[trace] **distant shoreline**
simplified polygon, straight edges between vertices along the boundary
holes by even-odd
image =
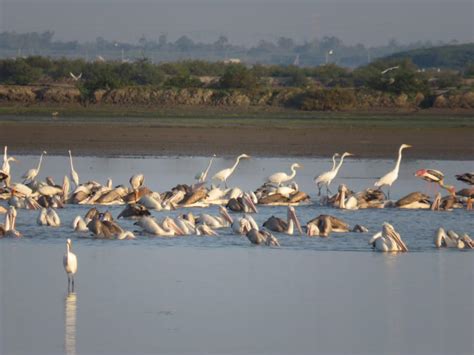
[[[18,154],[34,154],[44,149],[53,154],[66,154],[68,149],[73,149],[76,155],[101,155],[208,156],[214,153],[229,156],[245,152],[256,156],[289,156],[326,157],[338,152],[349,151],[361,158],[393,158],[401,142],[415,146],[407,154],[408,158],[427,159],[470,160],[474,158],[474,116],[469,114],[456,114],[449,116],[440,112],[432,115],[390,114],[310,113],[305,116],[298,116],[290,112],[258,113],[211,114],[205,115],[190,111],[177,117],[177,113],[155,117],[151,116],[121,117],[105,114],[101,117],[61,114],[56,118],[43,115],[13,115],[0,109],[0,141]]]

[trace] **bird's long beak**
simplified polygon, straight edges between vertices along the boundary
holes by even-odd
[[[302,235],[304,234],[300,223],[298,217],[297,219],[296,213],[294,208],[290,208],[289,210],[291,220],[292,219],[296,226],[300,235]]]
[[[250,197],[246,194],[245,193],[244,198],[246,202],[250,208],[254,213],[258,213],[257,207],[255,205]]]
[[[233,223],[233,219],[232,218],[229,214],[225,208],[221,208],[220,211],[222,215],[229,223]]]

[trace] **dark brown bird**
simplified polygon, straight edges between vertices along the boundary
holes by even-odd
[[[474,185],[474,172],[470,172],[472,173],[465,173],[460,175],[456,175],[456,180],[464,182],[470,185]]]
[[[466,188],[456,192],[456,195],[459,196],[466,197],[467,199],[467,204],[466,209],[468,210],[472,210],[472,200],[474,197],[474,187],[469,187],[471,188]]]
[[[150,216],[151,214],[148,209],[144,206],[140,204],[128,204],[120,213],[117,218],[118,219],[122,218],[120,217],[127,218],[132,218],[130,219],[140,218],[143,216]]]

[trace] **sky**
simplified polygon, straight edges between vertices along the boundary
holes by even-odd
[[[281,36],[290,37],[300,42],[327,35],[333,35],[350,44],[379,45],[387,43],[392,38],[404,44],[420,40],[474,42],[474,0],[261,0],[0,0],[0,31],[11,31],[24,32],[54,30],[56,39],[63,40],[94,41],[99,35],[109,40],[135,42],[143,35],[149,39],[157,39],[159,35],[165,33],[171,41],[185,34],[196,41],[213,42],[221,35],[227,36],[232,44],[254,45],[260,40],[276,40]]]

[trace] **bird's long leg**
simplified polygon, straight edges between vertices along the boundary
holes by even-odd
[[[74,292],[74,276],[72,276],[72,292]]]
[[[390,200],[390,185],[388,188],[388,200]]]
[[[317,184],[318,190],[318,196],[322,195],[321,194],[321,184],[319,183]]]
[[[329,188],[329,184],[326,185],[327,191],[327,195],[329,198],[329,194],[332,194],[331,190]]]
[[[226,190],[228,188],[226,180],[224,180]]]
[[[68,294],[70,291],[70,287],[71,281],[70,276],[68,273]]]

